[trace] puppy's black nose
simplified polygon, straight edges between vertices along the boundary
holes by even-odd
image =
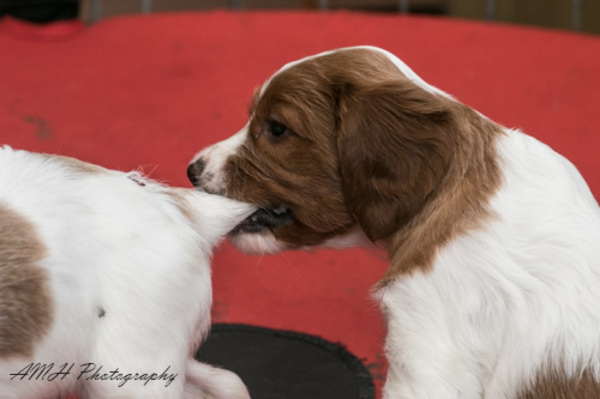
[[[188,178],[193,185],[196,186],[200,186],[200,177],[205,167],[205,163],[201,160],[200,159],[194,162],[193,162],[188,166],[187,170],[187,174]]]

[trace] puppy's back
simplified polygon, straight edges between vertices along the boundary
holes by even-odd
[[[171,188],[146,179],[138,173],[126,173],[106,169],[69,158],[26,152],[0,146],[0,392],[8,398],[28,398],[49,391],[63,392],[77,383],[78,369],[65,379],[57,378],[50,384],[42,378],[10,378],[10,373],[17,373],[30,363],[46,365],[55,364],[53,373],[63,364],[98,363],[108,371],[113,367],[134,371],[151,370],[162,363],[184,375],[185,361],[179,354],[187,354],[199,341],[208,328],[210,321],[211,288],[209,263],[212,247],[251,211],[250,207],[222,198],[191,190]],[[159,342],[170,342],[170,348],[155,352]]]

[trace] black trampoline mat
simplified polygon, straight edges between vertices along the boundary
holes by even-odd
[[[362,362],[340,345],[310,335],[294,332],[276,330],[240,324],[214,324],[207,340],[203,343],[196,356],[200,361],[232,371],[239,375],[247,386],[252,399],[375,399],[375,390],[372,377]]]

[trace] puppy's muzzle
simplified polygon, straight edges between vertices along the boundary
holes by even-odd
[[[246,219],[231,232],[233,234],[241,232],[250,233],[258,233],[267,229],[280,227],[292,222],[294,218],[292,213],[288,208],[282,207],[261,207]],[[187,177],[194,186],[216,194],[223,194],[220,192],[215,192],[207,187],[206,181],[207,177],[202,175],[206,167],[206,163],[200,158],[190,163],[187,169]]]

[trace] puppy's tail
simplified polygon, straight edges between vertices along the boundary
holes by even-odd
[[[227,198],[223,196],[208,193],[192,189],[182,189],[178,192],[185,195],[186,201],[189,206],[182,210],[198,227],[203,237],[209,241],[211,245],[215,245],[245,219],[257,210],[257,207],[249,204]]]

